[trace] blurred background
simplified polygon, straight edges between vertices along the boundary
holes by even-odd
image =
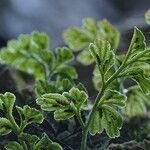
[[[34,30],[45,32],[49,35],[50,39],[50,46],[52,51],[58,46],[65,46],[62,38],[62,34],[65,29],[71,26],[81,26],[83,18],[88,17],[92,17],[98,21],[103,19],[107,19],[114,25],[118,28],[121,33],[121,39],[119,47],[119,51],[127,50],[130,41],[132,36],[133,30],[133,26],[138,26],[146,36],[148,44],[150,37],[150,28],[145,21],[144,14],[150,7],[150,0],[87,0],[0,0],[0,47],[5,46],[8,40],[16,38],[21,34],[30,33]],[[18,93],[17,87],[12,76],[16,76],[15,70],[11,69],[7,66],[0,65],[0,92],[10,91]],[[76,68],[79,74],[79,79],[87,86],[89,90],[91,95],[94,95],[94,91],[93,84],[91,78],[93,70],[93,66],[87,67],[77,64]],[[27,90],[25,92],[21,98],[26,99],[25,95],[30,96],[31,94],[27,87]],[[21,81],[17,79],[19,86]],[[28,84],[33,82],[27,80]],[[29,79],[29,77],[25,75],[25,78]],[[26,92],[29,92],[28,95]]]
[[[34,0],[0,0],[0,46],[5,45],[7,40],[15,38],[20,34],[25,33],[30,33],[34,30],[42,31],[47,33],[51,38],[51,47],[54,48],[57,46],[63,45],[62,34],[63,30],[70,26],[77,25],[81,25],[81,20],[86,17],[92,17],[96,19],[96,20],[100,20],[105,18],[109,20],[112,24],[119,28],[119,29],[123,35],[123,38],[126,37],[127,31],[133,28],[134,24],[145,29],[147,25],[146,24],[144,18],[144,14],[147,9],[150,8],[150,0],[91,0]]]

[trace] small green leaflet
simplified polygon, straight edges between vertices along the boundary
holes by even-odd
[[[32,108],[27,105],[26,104],[23,108],[16,106],[16,107],[20,116],[20,127],[17,124],[13,116],[13,109],[16,98],[14,94],[7,92],[4,94],[0,94],[0,103],[1,107],[0,108],[3,112],[4,113],[6,118],[0,118],[0,134],[3,135],[7,134],[12,131],[17,132],[15,131],[20,129],[19,128],[22,128],[22,130],[28,125],[32,123],[39,123],[39,124],[43,122],[43,116],[40,111],[39,111],[34,108]],[[18,129],[14,129],[14,126],[17,126]]]
[[[74,88],[73,86],[73,88],[68,91],[70,92],[64,92],[63,94],[53,93],[45,94],[41,96],[41,97],[37,99],[37,104],[40,105],[43,110],[48,111],[54,111],[54,118],[57,120],[63,120],[68,119],[74,116],[76,111],[80,111],[81,108],[83,104],[87,99],[88,98],[87,94],[83,91],[81,91],[77,88]]]
[[[24,150],[22,146],[17,142],[13,141],[10,142],[9,141],[5,147],[6,150]]]
[[[103,20],[97,23],[96,22],[96,21],[91,18],[84,18],[82,22],[82,26],[81,28],[77,27],[72,27],[66,30],[65,31],[63,36],[66,43],[73,51],[82,51],[78,54],[77,59],[78,61],[85,65],[89,65],[94,62],[94,60],[88,50],[88,48],[89,44],[94,42],[97,39],[103,39],[107,41],[111,44],[112,49],[115,50],[117,49],[120,37],[120,34],[117,29],[112,26],[107,20]]]
[[[2,111],[6,111],[8,113],[12,114],[12,112],[16,98],[15,95],[9,92],[4,93],[6,94],[0,94],[0,108]]]
[[[79,89],[79,90],[83,90],[83,91],[87,92],[87,91],[83,84],[80,83],[76,84],[71,80],[67,79],[69,78],[64,78],[57,76],[57,77],[56,81],[50,82],[43,80],[45,81],[41,80],[37,81],[35,85],[35,89],[37,96],[38,97],[39,97],[47,93],[57,93],[62,94],[63,92],[67,92],[73,87],[75,87]]]
[[[51,140],[49,138],[45,133],[44,136],[33,146],[33,150],[44,150],[42,149],[51,150],[62,150],[62,148],[58,143],[54,142]]]
[[[127,96],[126,106],[125,106],[123,110],[124,114],[128,116],[129,117],[133,117],[146,115],[147,111],[147,107],[145,106],[150,105],[150,96],[147,96],[144,94],[142,92],[139,88],[138,86],[133,86],[129,88],[126,94]]]
[[[90,44],[89,49],[92,55],[95,59],[97,63],[98,67],[100,67],[100,71],[102,75],[103,73],[103,75],[111,68],[114,63],[114,54],[108,41],[103,40],[99,39],[98,38],[95,42]]]
[[[146,54],[150,52],[150,50],[147,50],[146,47],[145,38],[142,32],[136,27],[134,27],[134,31],[132,39],[129,47],[128,52],[126,58],[127,56],[127,60],[126,62],[128,65],[132,63],[134,63],[138,61],[142,58],[146,56]],[[138,56],[140,56],[136,58],[138,59],[135,59],[137,55]]]
[[[20,114],[21,120],[24,120],[22,121],[26,122],[26,124],[36,123],[40,123],[39,124],[43,122],[43,118],[44,119],[42,114],[41,113],[41,112],[34,108],[32,108],[27,105],[26,105],[24,106],[23,107],[23,108],[17,106],[18,113]]]
[[[150,24],[150,10],[147,10],[146,14],[145,12],[145,19],[147,24]]]
[[[28,133],[23,133],[20,138],[21,138],[21,140],[25,141],[28,147],[33,150],[41,150],[45,149],[52,150],[62,150],[62,148],[58,143],[54,142],[51,140],[49,138],[45,133],[42,137],[43,138],[40,138],[35,135],[27,134]]]
[[[122,118],[118,111],[115,110],[115,107],[123,107],[125,106],[126,96],[116,91],[111,90],[107,90],[103,97],[102,98],[97,109],[94,114],[94,116],[90,124],[89,128],[89,132],[93,135],[94,135],[97,133],[101,133],[105,129],[106,132],[109,137],[114,138],[119,136],[120,135],[120,131],[122,124]]]
[[[0,134],[1,136],[9,134],[11,131],[11,124],[9,120],[5,118],[0,118]]]

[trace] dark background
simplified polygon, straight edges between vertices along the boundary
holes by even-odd
[[[0,42],[1,46],[5,45],[5,44],[8,39],[15,38],[20,34],[25,33],[30,33],[34,30],[43,31],[47,33],[51,38],[51,47],[54,48],[57,46],[63,45],[62,34],[63,30],[70,26],[75,25],[81,25],[81,20],[85,17],[92,17],[96,19],[96,20],[100,20],[106,18],[112,23],[119,28],[123,35],[124,34],[135,25],[145,28],[147,26],[144,19],[144,14],[147,9],[150,8],[150,0],[0,0]]]

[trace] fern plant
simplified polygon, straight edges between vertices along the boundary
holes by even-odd
[[[88,105],[89,101],[88,93],[85,87],[80,83],[73,82],[77,78],[77,74],[74,68],[70,65],[73,55],[70,49],[65,47],[57,48],[55,52],[49,51],[48,38],[45,33],[34,32],[30,35],[22,35],[16,40],[12,40],[8,42],[7,47],[3,48],[0,53],[0,59],[2,63],[9,64],[22,71],[32,74],[35,78],[36,82],[35,86],[37,97],[36,102],[39,107],[40,105],[40,111],[27,105],[22,107],[14,106],[15,96],[8,92],[0,95],[0,109],[4,117],[0,117],[0,134],[5,135],[14,132],[17,137],[17,141],[11,141],[6,144],[5,149],[12,150],[25,150],[29,149],[34,150],[40,150],[44,149],[48,150],[59,150],[63,148],[58,143],[54,142],[45,134],[40,137],[25,132],[25,128],[32,123],[41,124],[44,118],[44,112],[54,112],[54,120],[67,120],[75,117],[77,118],[82,130],[81,150],[87,150],[87,136],[105,132],[111,138],[119,137],[123,121],[121,110],[130,116],[134,116],[141,111],[145,113],[146,111],[146,104],[150,102],[147,99],[150,92],[150,79],[145,67],[150,65],[149,61],[150,55],[150,48],[146,46],[144,36],[140,30],[135,26],[132,39],[129,47],[127,53],[122,56],[117,55],[116,48],[118,47],[119,37],[119,32],[111,24],[106,21],[104,21],[97,23],[92,19],[84,19],[82,28],[76,28],[76,27],[66,30],[64,34],[65,40],[69,45],[71,49],[78,50],[84,49],[78,56],[78,60],[87,65],[95,61],[96,65],[96,76],[100,86],[97,86],[98,92],[93,105],[88,115],[83,119],[81,114]],[[116,85],[120,87],[126,78],[132,79],[137,85],[132,87],[125,92],[123,88],[119,91]],[[20,117],[19,121],[15,120],[13,113],[13,108],[16,108]],[[136,106],[133,105],[134,101],[135,99]],[[141,102],[140,98],[145,101]]]

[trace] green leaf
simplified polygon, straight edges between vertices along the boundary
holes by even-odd
[[[0,108],[5,112],[12,114],[12,112],[16,98],[14,94],[7,92],[4,94],[0,94],[0,104],[1,102],[0,106],[1,104]]]
[[[90,47],[89,48],[91,53],[95,59],[97,63],[98,67],[100,65],[101,70],[101,74],[103,74],[111,68],[114,63],[114,55],[111,49],[111,47],[109,43],[110,42],[104,41],[106,40],[97,39],[94,43],[90,44]]]
[[[92,38],[93,35],[93,39],[96,35],[97,33],[97,25],[95,20],[91,18],[84,18],[82,21],[82,28],[89,33]]]
[[[146,77],[145,77],[144,73],[143,75],[140,74],[134,77],[135,80],[138,84],[143,92],[144,93],[147,95],[150,94],[150,79]]]
[[[21,134],[19,138],[23,141],[25,141],[28,146],[32,149],[33,149],[36,144],[40,139],[35,135],[27,134],[28,133],[24,133],[22,134]]]
[[[6,150],[24,150],[22,146],[17,142],[13,141],[9,142],[8,143],[5,147]]]
[[[102,79],[101,75],[97,66],[95,66],[93,73],[93,79],[94,87],[98,90],[100,90],[102,86],[103,82],[102,84]],[[105,80],[108,80],[115,72],[114,68],[112,68],[108,71],[107,72],[105,75]],[[113,89],[118,90],[119,84],[120,83],[116,80],[115,80],[108,86],[112,88],[110,89]]]
[[[35,123],[39,123],[39,124],[43,122],[43,118],[44,119],[42,114],[41,113],[41,112],[34,108],[32,108],[27,105],[26,105],[22,108],[17,106],[18,113],[19,113],[22,118],[26,123],[27,124]]]
[[[23,35],[19,36],[17,40],[12,40],[8,42],[7,47],[5,47],[1,50],[0,55],[0,60],[2,63],[9,64],[13,66],[17,69],[30,74],[34,76],[36,80],[39,80],[48,79],[53,76],[62,72],[71,78],[76,78],[77,74],[74,68],[69,67],[67,64],[68,63],[73,59],[73,55],[71,51],[67,48],[63,47],[61,48],[57,48],[55,53],[53,52],[48,50],[48,38],[45,33],[34,32],[30,35]]]
[[[92,119],[90,124],[89,127],[89,131],[91,135],[95,135],[96,133],[100,133],[98,134],[102,133],[104,128],[102,126],[102,111],[103,110],[99,109],[96,111],[95,112]]]
[[[87,95],[84,91],[80,91],[78,88],[74,88],[74,87],[68,92],[64,92],[63,95],[64,96],[71,102],[73,102],[73,103],[78,110],[80,110],[82,106],[84,103],[84,101],[85,103],[88,97]]]
[[[47,53],[49,52],[45,50],[48,48],[48,41],[47,37],[44,33],[34,32],[30,35],[23,35],[19,36],[17,40],[12,40],[8,42],[7,47],[3,48],[0,53],[1,58],[1,62],[15,66],[16,68],[20,70],[28,73],[34,75],[35,78],[38,79],[43,78],[45,74],[44,75],[44,71],[45,59],[46,61],[49,57],[49,61],[52,59],[50,53]],[[43,57],[45,56],[46,58]],[[44,54],[45,53],[47,54]]]
[[[103,105],[102,108],[102,125],[106,131],[107,135],[112,138],[118,137],[120,136],[120,132],[119,130],[121,129],[122,125],[122,118],[120,114],[114,109],[111,107],[107,105]]]
[[[118,137],[120,135],[120,131],[122,124],[122,118],[120,114],[113,108],[120,107],[124,107],[125,105],[126,100],[126,96],[122,94],[117,91],[111,90],[106,90],[106,91],[100,102],[99,102],[97,110],[95,111],[92,119],[89,126],[89,130],[90,134],[94,135],[97,133],[101,133],[105,129],[108,136],[112,138]]]
[[[11,124],[9,120],[5,118],[0,118],[0,134],[1,136],[9,134],[11,131]]]
[[[54,116],[55,120],[66,120],[72,118],[74,115],[74,113],[71,108],[69,109],[65,108],[67,109],[63,108],[65,109],[59,109],[54,112]]]
[[[45,134],[38,143],[34,146],[33,150],[44,150],[42,149],[51,150],[62,150],[62,148],[58,143],[51,141],[47,135]]]
[[[83,64],[84,65],[89,65],[93,63],[94,61],[94,60],[91,54],[88,50],[89,49],[84,49],[83,51],[78,54],[77,59],[77,60]]]
[[[79,89],[73,87],[73,88],[68,91],[70,92],[64,92],[62,95],[57,93],[51,93],[42,95],[41,97],[37,99],[37,104],[40,105],[43,110],[48,111],[55,111],[54,114],[54,116],[56,120],[62,120],[70,118],[74,116],[75,112],[76,111],[80,111],[81,108],[83,104],[87,99],[87,95],[84,91],[80,91]]]
[[[60,48],[60,47],[56,49],[56,57],[57,63],[62,64],[66,63],[67,62],[68,62],[73,59],[73,55],[71,51],[72,50],[67,49],[69,48],[64,47]]]
[[[68,78],[64,78],[58,77],[55,84],[55,88],[58,89],[54,92],[57,93],[55,92],[62,94],[64,92],[68,92],[74,85],[73,81],[69,80]]]
[[[150,24],[150,10],[147,10],[145,14],[145,19],[147,24]]]
[[[40,96],[47,93],[54,93],[56,90],[54,85],[53,84],[49,84],[48,81],[47,81],[40,80],[36,82],[35,87],[36,95],[39,96]]]
[[[132,60],[133,59],[140,53],[143,53],[146,49],[145,37],[144,36],[142,32],[136,27],[134,27],[134,33],[129,47],[127,55],[128,55],[127,58],[126,64],[127,62],[129,65]],[[137,58],[133,63],[137,61],[141,58],[145,56],[141,55],[141,57]]]
[[[73,50],[76,51],[80,50],[86,46],[91,42],[91,37],[87,34],[89,33],[87,33],[83,30],[79,28],[75,27],[72,27],[66,30],[65,31],[63,35],[64,39],[66,44],[70,46],[69,47]]]
[[[119,31],[106,20],[105,20],[98,22],[98,30],[99,28],[98,33],[98,37],[96,38],[101,38],[106,40],[107,41],[111,44],[112,49],[116,50],[118,46],[120,38],[120,34]]]
[[[127,94],[126,92],[127,98],[126,105],[123,110],[124,114],[128,116],[129,117],[136,117],[143,116],[147,114],[147,110],[146,106],[149,105],[150,105],[150,97],[145,95],[146,94],[143,94],[141,90],[140,90],[138,86],[133,86],[129,88]]]
[[[119,92],[114,90],[107,90],[102,98],[103,101],[104,99],[104,104],[111,105],[111,106],[114,105],[120,107],[124,107],[126,102],[127,97]]]
[[[31,43],[33,47],[34,44],[34,48],[37,47],[35,48],[42,49],[47,49],[49,44],[49,40],[47,35],[46,34],[42,32],[42,33],[37,32],[33,32],[32,35],[32,43]]]
[[[97,39],[102,39],[107,41],[111,44],[112,50],[116,49],[118,46],[119,41],[120,37],[119,31],[108,22],[109,21],[104,20],[100,22],[96,23],[96,22],[94,19],[90,18],[84,18],[82,22],[82,27],[80,28],[74,27],[67,29],[64,33],[64,39],[67,45],[69,45],[69,47],[75,51],[84,50],[77,56],[77,60],[83,64],[84,65],[88,65],[94,62],[94,60],[91,56],[90,52],[87,49],[90,43],[92,43]]]
[[[142,68],[136,67],[132,67],[130,68],[127,70],[126,70],[119,75],[121,76],[125,76],[130,77],[137,82],[137,83],[143,92],[143,93],[148,94],[150,94],[150,79],[146,77]]]
[[[78,76],[76,71],[74,67],[70,66],[66,66],[65,65],[58,67],[56,71],[54,72],[58,74],[59,74],[59,75],[64,77],[65,78],[69,78],[76,79]]]

